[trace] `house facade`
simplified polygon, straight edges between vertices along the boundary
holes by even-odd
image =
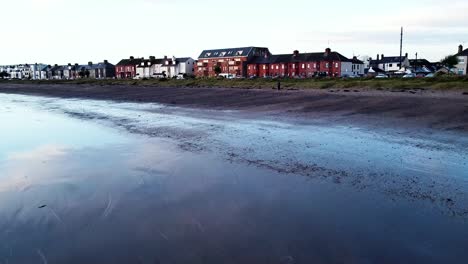
[[[397,56],[393,56],[387,57],[383,54],[382,53],[381,58],[378,54],[376,60],[371,60],[370,63],[370,67],[377,68],[378,68],[388,73],[393,73],[398,71],[402,69],[410,68],[410,64],[408,58],[408,54],[407,54],[403,57]]]
[[[459,61],[457,65],[456,66],[455,65],[457,74],[462,75],[467,75],[468,56],[468,49],[463,50],[463,46],[461,44],[458,48],[458,52],[456,55]]]
[[[352,75],[355,76],[363,76],[365,73],[365,63],[357,58],[358,57],[354,56],[353,57],[351,61],[352,61]]]
[[[258,56],[253,58],[248,61],[247,74],[250,77],[271,77],[308,78],[318,76],[328,76],[339,77],[353,74],[353,61],[336,52],[331,51],[328,47],[325,52],[307,53],[300,53],[296,50],[291,54],[282,54],[278,55],[264,54],[264,56]]]
[[[128,59],[124,59],[115,65],[115,74],[118,79],[120,79],[133,78],[137,76],[137,68],[144,60],[144,58],[136,58],[136,59],[132,56]]]
[[[270,55],[268,48],[254,47],[245,47],[241,48],[233,48],[210,50],[205,50],[201,53],[195,66],[194,74],[198,77],[214,77],[217,75],[214,69],[218,67],[221,69],[221,73],[229,74],[246,77],[248,74],[247,65],[250,60],[254,58],[259,58]]]
[[[174,58],[176,57],[169,58],[166,56],[160,59],[156,59],[153,55],[147,60],[143,60],[137,68],[137,78],[157,78],[164,77],[171,78],[180,74],[189,76],[193,76],[194,72],[195,60],[189,57],[181,58]]]

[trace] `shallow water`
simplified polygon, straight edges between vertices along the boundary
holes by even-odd
[[[327,123],[323,120],[313,122],[250,117],[240,112],[185,109],[154,104],[138,104],[7,95],[0,95],[0,138],[0,263],[460,263],[468,258],[468,165],[467,140],[463,135],[439,134],[429,137],[426,133],[403,135],[396,129],[370,131],[363,127]]]

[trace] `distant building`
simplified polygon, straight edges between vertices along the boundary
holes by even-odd
[[[463,50],[463,46],[461,44],[458,48],[458,52],[456,55],[459,61],[459,63],[455,66],[456,68],[457,74],[462,75],[466,75],[467,73],[468,55],[468,49]]]
[[[197,77],[212,77],[216,76],[215,69],[218,65],[220,67],[222,73],[246,77],[248,73],[247,68],[248,61],[252,60],[254,58],[259,58],[270,55],[268,48],[254,47],[242,47],[240,48],[232,48],[209,50],[203,50],[198,59],[194,72]]]
[[[171,78],[180,74],[190,76],[194,76],[194,70],[195,62],[192,58],[188,57],[184,58],[174,58],[176,57],[168,58],[166,55],[164,58],[158,59],[152,56],[147,60],[143,60],[137,68],[137,78],[157,78],[164,77]]]
[[[437,71],[437,66],[425,59],[411,59],[409,60],[410,68],[414,73],[419,74],[426,74],[433,73]]]
[[[363,62],[356,59],[355,61],[349,59],[337,52],[332,51],[328,47],[324,52],[308,53],[300,53],[296,50],[291,54],[284,54],[276,55],[266,54],[263,56],[258,56],[249,60],[247,72],[249,77],[288,77],[292,78],[297,77],[303,78],[319,76],[330,76],[337,77],[354,75],[354,73],[363,74]]]
[[[388,73],[393,73],[399,71],[399,70],[408,68],[410,65],[408,58],[408,54],[407,53],[404,57],[396,56],[385,57],[383,53],[380,58],[378,54],[376,60],[371,60],[370,63],[370,67],[374,68],[378,68]]]
[[[354,56],[353,57],[351,61],[352,61],[352,72],[354,76],[363,76],[365,72],[365,63],[357,58],[358,57]]]
[[[135,59],[132,55],[129,59],[124,59],[117,63],[115,67],[116,67],[116,77],[120,79],[131,78],[133,78],[137,76],[137,68],[144,60],[144,58],[139,58]]]

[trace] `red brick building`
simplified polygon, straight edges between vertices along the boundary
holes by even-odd
[[[221,67],[221,73],[247,77],[247,65],[250,60],[260,57],[261,58],[270,56],[269,48],[251,47],[245,47],[243,48],[235,48],[211,50],[204,50],[199,57],[195,69],[195,75],[198,77],[216,77],[215,68],[217,66]]]
[[[124,59],[122,60],[115,66],[116,70],[116,77],[119,79],[133,78],[136,76],[137,72],[137,68],[144,60],[143,58],[139,59],[139,58],[135,59],[132,55],[129,59]]]
[[[303,78],[319,76],[327,76],[340,77],[346,74],[352,74],[352,60],[349,59],[337,52],[333,52],[328,47],[325,52],[311,53],[300,53],[296,50],[291,54],[271,55],[269,54],[263,57],[255,57],[248,62],[247,69],[247,76],[264,77],[285,77],[294,78],[296,77]]]

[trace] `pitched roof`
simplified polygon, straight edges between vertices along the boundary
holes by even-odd
[[[296,55],[292,54],[286,54],[272,55],[268,57],[262,56],[257,56],[251,59],[248,63],[255,64],[265,64],[286,63],[302,62],[325,61],[330,61],[328,60],[347,62],[353,62],[349,59],[337,52],[331,52],[327,54],[326,52],[317,52],[315,53],[300,53]]]
[[[266,50],[268,49],[266,48],[254,47],[249,47],[231,48],[221,49],[205,50],[200,54],[199,59],[208,58],[214,58],[233,57],[240,56],[244,57],[253,55],[254,52],[259,49]]]
[[[176,61],[179,62],[185,62],[193,58],[188,57],[184,57],[182,58],[176,58]]]
[[[141,63],[144,59],[140,58],[137,58],[133,59],[122,59],[118,64],[117,62],[116,66],[133,65],[137,65]]]
[[[406,57],[402,56],[403,57],[397,56],[391,56],[389,57],[384,57],[379,60],[371,60],[371,64],[391,63],[400,63],[400,57],[402,62],[403,61],[404,61]]]
[[[466,49],[461,52],[456,54],[456,56],[468,56],[468,49]]]

